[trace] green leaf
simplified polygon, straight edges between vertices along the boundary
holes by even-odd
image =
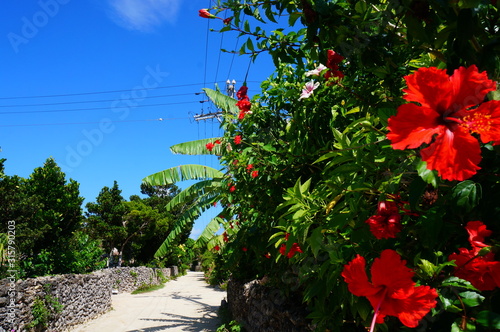
[[[452,193],[452,197],[458,207],[462,209],[466,212],[469,212],[473,209],[478,205],[481,198],[482,193],[480,184],[476,184],[476,183],[470,180],[466,180],[459,183],[453,188]]]
[[[209,138],[203,139],[187,142],[177,144],[170,147],[171,152],[175,154],[194,155],[205,155],[209,154],[216,155],[221,155],[222,151],[222,144],[215,144],[211,152],[206,147],[206,143],[213,143],[217,140],[222,140],[218,137],[213,138]]]
[[[148,176],[141,181],[154,186],[171,184],[187,180],[202,180],[207,179],[220,178],[224,176],[222,172],[210,167],[202,165],[191,164],[187,164],[171,168]]]
[[[474,290],[478,291],[471,283],[465,280],[461,279],[457,277],[449,277],[442,282],[442,286],[445,287],[456,287]]]
[[[203,90],[209,99],[219,108],[226,112],[236,115],[239,113],[239,109],[236,105],[237,101],[233,98],[230,97],[218,91],[206,88],[203,89]]]
[[[476,331],[476,327],[473,322],[469,321],[471,320],[466,320],[465,322],[465,326],[463,326],[463,324],[462,318],[459,318],[455,320],[451,327],[451,332],[472,332]]]
[[[418,265],[422,271],[426,276],[430,277],[434,276],[436,270],[436,266],[429,261],[424,259],[421,259],[421,264]]]
[[[435,188],[437,188],[438,184],[438,179],[437,172],[435,171],[429,170],[427,167],[427,163],[424,161],[419,161],[417,165],[417,170],[418,174],[422,179],[424,181],[429,184],[430,184]]]
[[[483,302],[484,298],[484,296],[472,291],[467,291],[465,292],[459,293],[461,300],[466,306],[470,307],[474,307],[479,305]],[[457,300],[455,303],[457,305],[461,302]]]
[[[477,314],[476,319],[477,323],[481,324],[483,326],[494,329],[500,329],[500,314],[489,311],[482,311]]]

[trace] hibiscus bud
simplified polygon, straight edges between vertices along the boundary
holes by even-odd
[[[212,14],[209,13],[207,9],[200,9],[199,12],[199,16],[204,18],[208,18],[211,19],[216,18],[216,16]]]

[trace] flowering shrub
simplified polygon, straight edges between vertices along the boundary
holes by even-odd
[[[230,103],[213,91],[206,92],[222,108],[225,149],[220,149],[220,160],[225,172],[216,200],[225,208],[217,222],[225,231],[209,240],[208,247],[219,259],[214,271],[227,271],[234,278],[244,280],[261,278],[301,298],[310,313],[309,317],[317,331],[405,331],[411,329],[435,331],[491,331],[500,329],[500,261],[498,251],[500,236],[500,149],[500,95],[497,84],[500,79],[499,9],[495,2],[487,0],[443,2],[417,1],[245,1],[231,1],[224,1],[211,10],[217,15],[222,11],[231,12],[231,19],[221,23],[221,32],[236,32],[240,38],[248,38],[237,52],[254,57],[267,51],[276,65],[276,72],[261,85],[262,92],[249,99],[246,83]],[[284,27],[267,32],[258,25],[276,21]],[[292,29],[283,24],[285,17]]]

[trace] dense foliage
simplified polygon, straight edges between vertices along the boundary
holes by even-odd
[[[100,261],[102,251],[98,241],[94,241],[79,231],[83,219],[81,205],[84,199],[79,196],[79,184],[73,180],[67,181],[64,174],[53,159],[49,158],[42,167],[36,168],[29,178],[25,179],[18,176],[8,176],[1,172],[0,185],[0,213],[1,233],[6,235],[10,234],[11,244],[5,236],[4,249],[11,248],[10,253],[6,249],[7,256],[2,265],[2,275],[7,269],[18,271],[18,277],[29,277],[49,274],[70,273],[85,273],[103,266]],[[7,264],[10,257],[15,266]],[[3,172],[3,159],[0,164],[0,168]],[[15,228],[9,228],[9,225],[15,225]]]
[[[155,259],[154,254],[170,231],[179,211],[174,209],[168,213],[165,208],[168,203],[179,191],[175,185],[167,186],[141,186],[141,193],[148,197],[142,198],[134,194],[128,202],[121,196],[121,192],[116,181],[112,188],[104,187],[97,197],[96,202],[86,203],[87,212],[83,213],[82,208],[83,198],[79,196],[79,184],[72,179],[68,180],[54,160],[49,158],[42,167],[36,168],[27,179],[15,175],[9,176],[4,174],[4,158],[0,162],[0,277],[13,276],[21,278],[68,273],[87,273],[108,266],[117,266],[123,261],[128,265],[170,266],[177,265],[184,271],[196,259],[192,244],[188,239],[190,228],[160,257]],[[111,255],[115,247],[117,255]]]
[[[271,54],[276,66],[275,74],[261,84],[262,92],[250,99],[247,86],[242,86],[233,102],[217,91],[206,90],[207,94],[224,112],[224,136],[198,143],[206,153],[219,155],[226,175],[212,179],[221,183],[216,192],[224,210],[215,221],[225,229],[207,244],[216,257],[210,266],[210,277],[227,275],[242,280],[260,278],[288,293],[300,294],[318,331],[361,331],[365,330],[398,331],[413,328],[432,331],[491,331],[500,328],[500,314],[498,242],[500,238],[498,192],[500,188],[500,101],[497,83],[500,79],[499,7],[496,1],[484,0],[437,1],[429,0],[380,1],[376,0],[346,1],[307,0],[295,1],[247,1],[223,1],[212,9],[200,11],[200,16],[207,19],[219,19],[222,32],[236,31],[240,38],[247,38],[238,52],[255,57],[264,52]]]

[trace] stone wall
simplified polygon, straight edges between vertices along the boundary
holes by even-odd
[[[285,296],[282,291],[263,285],[257,280],[246,283],[230,280],[228,284],[227,293],[227,300],[230,311],[234,319],[243,324],[244,327],[247,332],[302,332],[313,331],[313,328],[305,317],[309,314],[303,305],[300,297],[295,298],[291,295]]]
[[[179,273],[177,267],[173,268],[157,269],[142,267],[122,267],[101,270],[90,274],[77,275],[73,274],[42,277],[16,281],[9,279],[0,280],[0,327],[8,331],[45,331],[62,332],[72,326],[83,323],[106,312],[111,308],[113,291],[122,292],[130,292],[145,284],[161,284],[165,277],[175,276]],[[30,323],[44,314],[32,314],[38,309],[49,314],[46,327],[28,329]]]

